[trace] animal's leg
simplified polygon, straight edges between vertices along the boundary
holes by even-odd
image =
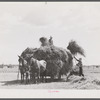
[[[41,82],[40,81],[40,71],[38,71],[37,76],[37,83]]]
[[[30,80],[32,83],[33,79],[33,74],[34,73],[30,72]]]
[[[27,83],[27,73],[25,73],[26,75],[26,85]]]
[[[30,82],[30,71],[28,74],[28,82]]]
[[[32,73],[30,73],[30,81],[32,81],[33,77],[32,78]]]
[[[40,76],[40,82],[43,82],[44,81],[43,77],[43,73],[41,73]]]
[[[24,73],[21,73],[21,83],[25,82],[24,81]]]
[[[22,82],[24,82],[24,72],[22,75]]]
[[[45,77],[44,80],[45,78],[45,82],[47,82],[46,78],[46,74],[44,77]]]
[[[42,75],[40,75],[40,82],[42,82]]]
[[[28,72],[28,82],[30,82],[30,72]]]
[[[21,84],[22,82],[22,72],[21,74]]]
[[[47,72],[45,69],[44,78],[44,82],[48,81],[46,80]]]
[[[55,76],[51,75],[51,81],[54,81],[54,77]]]
[[[37,79],[37,83],[40,83],[40,78],[38,74]]]
[[[42,77],[42,81],[44,84],[46,80],[46,76],[44,74]]]
[[[58,79],[61,80],[61,73],[59,73]]]
[[[41,82],[44,82],[44,76],[42,74],[41,78]]]
[[[44,72],[42,78],[43,76],[43,82],[45,83],[47,81],[46,78],[46,72]]]
[[[35,73],[34,78],[34,82],[37,83],[38,81],[38,75],[39,74]]]
[[[29,82],[29,74],[28,72],[27,79],[28,84]]]
[[[31,73],[30,75],[30,81],[31,79]]]
[[[32,77],[32,81],[34,84],[35,78],[35,77],[33,73],[32,74],[31,79]]]
[[[26,71],[26,85],[28,82],[28,73]]]

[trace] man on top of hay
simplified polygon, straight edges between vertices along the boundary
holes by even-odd
[[[83,70],[82,66],[83,68],[82,59],[83,58],[79,58],[79,61],[74,55],[74,58],[78,61],[77,65],[79,68],[79,76],[83,76],[84,78]]]
[[[53,45],[53,41],[52,36],[50,36],[49,43],[51,45]]]

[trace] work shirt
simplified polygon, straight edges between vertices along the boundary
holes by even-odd
[[[82,62],[80,60],[77,65],[77,66],[82,67]]]

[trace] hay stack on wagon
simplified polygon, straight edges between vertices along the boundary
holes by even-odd
[[[49,40],[47,38],[43,37],[41,38],[40,39],[41,44],[40,48],[35,49],[31,48],[29,48],[22,52],[22,56],[27,59],[29,56],[33,55],[33,57],[39,60],[45,60],[47,63],[47,75],[48,75],[52,76],[50,77],[59,76],[59,74],[66,74],[66,72],[70,70],[72,67],[72,55],[64,49],[59,47],[57,47],[53,45],[53,41],[51,37]]]
[[[38,48],[36,52],[34,53],[34,57],[39,60],[43,60],[42,59],[46,61],[47,63],[47,71],[48,75],[56,76],[57,75],[58,76],[61,71],[61,74],[65,74],[70,68],[72,66],[69,66],[69,61],[69,60],[73,60],[69,57],[71,57],[71,54],[66,51],[65,49],[57,47],[52,45],[53,46],[46,46]],[[71,61],[70,61],[71,64],[73,62]]]

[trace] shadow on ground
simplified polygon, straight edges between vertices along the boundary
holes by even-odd
[[[3,86],[7,85],[5,86],[10,85],[17,85],[21,84],[21,81],[19,80],[13,80],[11,81],[4,81],[0,82],[4,84],[1,85]]]
[[[25,81],[22,83],[21,84],[21,80],[13,80],[11,81],[4,81],[0,82],[4,84],[1,85],[3,86],[16,85],[27,85]],[[65,82],[65,80],[63,79],[54,79],[52,82],[50,78],[46,79],[46,80],[45,84],[46,83],[59,82]],[[28,84],[34,84],[31,80]],[[41,82],[40,84],[42,84]],[[44,82],[43,81],[43,83],[44,83]]]

